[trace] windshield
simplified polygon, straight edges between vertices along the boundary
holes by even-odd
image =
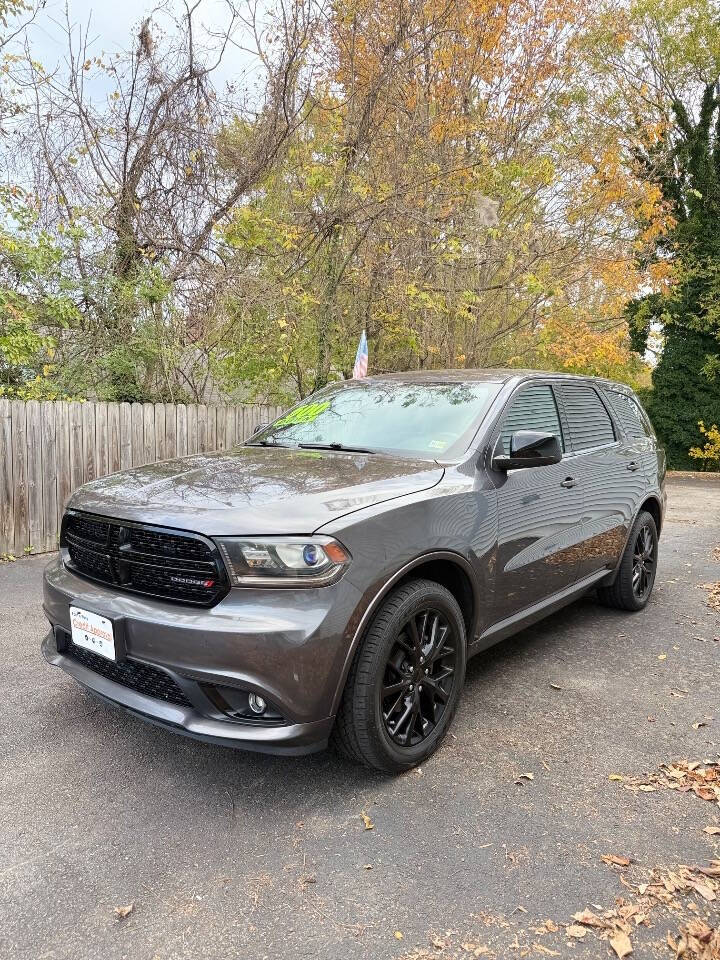
[[[382,450],[401,452],[431,459],[458,454],[466,448],[484,414],[499,390],[500,384],[495,382],[410,384],[368,380],[364,381],[348,381],[328,387],[308,398],[252,438],[249,443],[297,446],[306,444],[373,451]]]

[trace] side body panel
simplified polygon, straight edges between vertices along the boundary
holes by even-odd
[[[601,568],[613,569],[619,560],[631,525],[647,490],[647,482],[643,471],[629,472],[626,468],[627,455],[623,443],[619,442],[613,445],[577,454],[572,459],[572,469],[583,497],[583,515],[584,539],[583,548],[577,558],[578,577],[589,574]]]
[[[582,524],[583,499],[581,490],[567,479],[570,475],[562,412],[554,395],[552,378],[519,385],[507,398],[505,406],[492,424],[484,457],[484,468],[498,492],[498,535],[495,600],[492,623],[502,621],[566,588],[578,579],[576,571],[577,555],[584,536]],[[505,453],[509,433],[527,428],[548,429],[557,433],[566,450],[561,462],[552,465],[501,472],[492,468],[492,456],[499,438]]]
[[[496,571],[496,593],[493,620],[499,621],[563,589],[579,578],[576,572],[578,550],[583,540],[582,516],[583,502],[580,487],[562,487],[568,475],[568,466],[564,458],[560,463],[549,466],[510,471],[498,481],[498,541]]]

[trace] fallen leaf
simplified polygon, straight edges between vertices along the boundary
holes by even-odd
[[[567,936],[576,939],[582,939],[586,936],[587,932],[587,928],[577,925],[571,925],[567,927],[566,932]]]
[[[401,931],[397,930],[394,934],[395,939],[399,941],[404,939],[404,935]]]
[[[687,929],[688,934],[703,943],[709,941],[713,932],[711,928],[703,921],[699,919],[694,919],[688,924]]]
[[[658,660],[663,661],[667,659],[667,654],[663,653],[658,656]]]
[[[365,811],[362,811],[361,815],[364,825],[364,830],[370,830],[374,829],[374,824],[370,818]]]
[[[610,774],[608,779],[611,781],[622,782],[624,778],[623,777],[622,775],[616,774]]]
[[[553,956],[557,957],[562,955],[557,951],[556,951],[537,943],[533,943],[533,950],[538,953],[545,956]]]
[[[364,867],[365,870],[371,870],[373,869],[373,865],[371,864],[365,864]]]
[[[714,835],[720,835],[720,826],[708,826],[704,828],[703,832],[707,834]]]
[[[630,866],[631,860],[626,857],[609,854],[601,856],[601,860],[608,865],[616,865],[624,868]]]
[[[559,690],[559,691],[563,689],[562,687],[556,684],[552,683],[549,684],[549,685],[552,689]]]
[[[708,726],[708,722],[704,720],[703,720],[692,723],[692,728],[696,730],[700,729],[700,728]]]
[[[573,919],[583,925],[601,928],[605,928],[608,924],[590,910],[586,909],[573,915]]]
[[[610,944],[618,958],[624,958],[633,952],[632,944],[628,935],[621,931],[618,931],[610,940]]]
[[[129,905],[117,907],[114,910],[114,915],[117,920],[121,920],[126,918],[133,912],[134,908],[134,903],[130,903]]]
[[[716,899],[716,895],[713,889],[707,885],[694,880],[690,885],[690,886],[707,901],[711,902]]]
[[[531,781],[535,780],[534,779],[534,773],[523,773],[518,776],[515,782],[516,784],[520,784],[523,779]]]

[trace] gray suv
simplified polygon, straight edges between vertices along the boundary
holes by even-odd
[[[75,492],[63,520],[59,555],[45,572],[44,608],[52,628],[43,646],[45,656],[95,694],[159,725],[213,743],[284,754],[308,754],[334,741],[348,757],[383,771],[400,772],[421,762],[439,746],[458,705],[468,658],[595,588],[602,603],[633,612],[644,608],[653,587],[665,503],[665,460],[648,418],[630,389],[606,380],[514,370],[400,373],[331,385],[298,405],[236,449],[163,462],[106,477]]]

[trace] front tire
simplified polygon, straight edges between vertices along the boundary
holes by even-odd
[[[421,763],[437,749],[451,724],[459,699],[465,673],[466,657],[465,625],[460,607],[450,591],[433,581],[417,579],[398,587],[388,596],[375,616],[353,659],[334,728],[333,741],[342,753],[354,761],[387,773],[400,773]]]
[[[633,526],[614,582],[610,586],[598,588],[597,593],[601,602],[610,607],[631,611],[639,611],[645,607],[650,597],[654,584],[657,569],[658,547],[658,534],[654,519],[650,513],[642,511],[638,516]]]

